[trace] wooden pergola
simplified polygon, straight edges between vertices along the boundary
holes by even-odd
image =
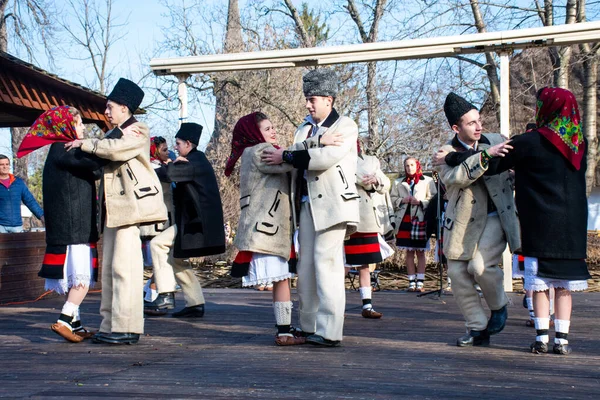
[[[30,126],[41,113],[59,105],[70,105],[79,109],[82,114],[84,124],[95,124],[105,131],[111,128],[104,114],[106,103],[106,97],[100,93],[64,79],[23,61],[5,52],[0,51],[0,128]]]
[[[322,47],[221,54],[167,58],[155,58],[150,61],[150,66],[155,75],[171,75],[179,78],[180,121],[185,122],[187,118],[187,91],[186,80],[192,74],[212,72],[258,70],[277,68],[288,68],[392,60],[405,60],[447,57],[488,52],[496,52],[500,58],[500,123],[501,133],[506,137],[510,136],[509,121],[509,76],[510,56],[513,51],[534,47],[561,46],[600,41],[600,21],[535,28],[408,40]],[[506,291],[512,291],[512,278],[510,268],[505,268],[504,282]],[[503,265],[510,265],[510,253],[505,251]]]

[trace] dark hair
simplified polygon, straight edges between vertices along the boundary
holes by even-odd
[[[261,112],[256,112],[255,115],[255,121],[257,125],[261,122],[269,119],[267,115]]]
[[[1,154],[0,155],[0,160],[7,159],[9,159],[9,157],[5,156],[7,155]],[[10,160],[9,161],[10,163]]]
[[[153,137],[153,144],[158,147],[159,146],[164,143],[166,143],[166,139],[164,137],[160,136],[157,136]]]
[[[525,130],[528,131],[537,129],[537,124],[535,123],[528,123],[526,126]]]

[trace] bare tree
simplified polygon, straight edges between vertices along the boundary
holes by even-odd
[[[379,130],[379,105],[377,86],[377,62],[369,62],[367,65],[367,76],[366,87],[367,103],[368,125],[368,150],[376,154],[381,144],[381,140]],[[369,30],[363,22],[361,16],[354,0],[348,0],[345,7],[358,29],[360,37],[363,43],[372,43],[377,42],[380,23],[383,16],[387,0],[375,0],[373,4],[368,4],[371,11],[369,18],[372,23]]]
[[[79,52],[65,51],[73,59],[78,60],[89,61],[93,67],[95,82],[89,86],[96,87],[101,93],[105,93],[110,75],[108,64],[110,50],[115,43],[123,38],[128,33],[124,28],[127,24],[127,20],[118,21],[113,12],[113,0],[68,0],[68,4],[74,15],[77,24],[73,24],[73,19],[71,15],[66,16],[61,25],[67,34],[71,43],[83,51],[80,57],[75,56]]]
[[[51,17],[53,8],[53,4],[45,0],[0,0],[0,51],[9,52],[10,49],[15,55],[26,54],[28,61],[33,61],[40,43],[50,62],[52,62],[51,42],[54,34],[54,30]],[[28,156],[14,160],[13,171],[27,182],[28,178]],[[27,131],[27,128],[11,128],[11,146],[15,155],[21,142]]]
[[[597,107],[598,97],[598,76],[600,43],[586,43],[580,45],[580,50],[582,54],[584,75],[583,86],[583,102],[582,106],[583,116],[583,131],[588,143],[587,154],[586,188],[588,196],[597,182],[598,166],[600,160],[598,156],[598,134],[597,125],[598,111]],[[586,0],[579,0],[577,3],[577,22],[586,22]]]

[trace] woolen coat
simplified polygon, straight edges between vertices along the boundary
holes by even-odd
[[[403,218],[408,208],[409,203],[401,203],[404,198],[411,195],[421,202],[421,207],[411,207],[411,220],[416,217],[419,222],[425,221],[425,211],[429,204],[430,200],[434,197],[437,192],[437,188],[433,179],[427,176],[423,176],[413,187],[412,195],[410,185],[401,178],[395,180],[390,193],[390,197],[395,211],[393,219],[395,227],[394,234],[397,234]]]
[[[294,156],[301,155],[293,163],[295,168],[292,172],[292,199],[299,193],[303,177],[306,176],[309,201],[315,232],[323,231],[338,224],[348,223],[347,235],[354,233],[360,220],[359,211],[359,196],[355,183],[355,177],[357,166],[357,150],[358,128],[353,120],[344,116],[340,116],[333,110],[314,135],[307,140],[308,136],[312,129],[312,124],[305,122],[296,131],[293,147]],[[342,134],[343,142],[342,146],[321,146],[319,139],[326,132],[338,132]],[[292,205],[295,209],[294,215],[300,215],[295,200]]]
[[[582,260],[586,259],[588,205],[586,195],[586,182],[587,154],[584,154],[580,169],[576,170],[556,148],[536,130],[513,137],[511,141],[513,148],[505,157],[493,159],[486,174],[492,174],[514,168],[515,172],[515,201],[519,215],[522,238],[522,255],[544,259],[571,260]],[[549,278],[575,280],[589,279],[590,275],[584,263],[572,263],[567,265],[578,267],[566,267],[560,262],[540,264],[538,275]]]
[[[492,176],[483,176],[486,170],[481,164],[479,154],[475,154],[457,166],[453,167],[446,165],[436,167],[442,181],[446,185],[448,202],[443,223],[444,233],[444,254],[448,259],[466,261],[472,259],[486,224],[488,216],[488,196],[496,207],[503,232],[512,252],[521,249],[520,229],[515,207],[511,180],[507,172]],[[505,140],[502,136],[495,134],[486,134],[481,136],[478,147],[481,151]],[[461,151],[465,150],[456,137],[441,148],[448,152]]]
[[[111,161],[104,167],[103,176],[103,186],[106,216],[105,225],[112,228],[141,224],[150,224],[167,221],[167,213],[160,182],[149,160],[149,153],[150,143],[148,126],[140,122],[133,122],[122,129],[122,134],[113,135],[115,130],[121,131],[121,128],[116,128],[109,132],[105,139],[86,139],[82,140],[81,150]],[[130,129],[135,126],[139,130],[139,134],[133,133]]]
[[[183,258],[207,256],[225,252],[225,237],[222,206],[219,190],[213,168],[203,152],[194,149],[186,157],[189,162],[175,162],[161,167],[157,172],[163,181],[176,182],[176,186],[173,192],[173,197],[175,209],[175,222],[177,230],[173,251],[174,258]]]
[[[241,212],[234,244],[238,250],[276,255],[288,260],[291,252],[291,208],[289,195],[290,189],[288,172],[292,171],[292,166],[288,164],[268,165],[261,161],[261,155],[263,150],[274,147],[268,143],[262,143],[245,149],[241,158],[240,179],[240,204]]]
[[[61,246],[79,244],[88,244],[98,241],[97,216],[97,202],[95,180],[102,176],[101,168],[109,162],[76,149],[66,151],[63,142],[51,144],[43,171],[43,202],[46,230],[46,244],[52,246]]]
[[[388,207],[386,203],[385,194],[390,190],[390,180],[381,170],[379,160],[373,156],[363,155],[358,157],[356,177],[356,185],[357,191],[360,197],[359,202],[359,209],[360,221],[357,228],[357,232],[366,233],[379,233],[384,235],[391,226],[385,222],[390,220]],[[363,184],[363,178],[367,175],[372,175],[376,175],[378,181],[377,184]]]
[[[165,182],[161,181],[161,185],[163,196],[163,200],[167,209],[167,221],[161,222],[157,222],[153,224],[148,224],[140,226],[140,236],[145,239],[148,239],[156,236],[174,224],[174,217],[175,219],[173,200],[173,184],[170,182]],[[160,169],[162,164],[158,161],[150,161],[155,170]]]

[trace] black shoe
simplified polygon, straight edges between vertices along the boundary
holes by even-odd
[[[461,347],[474,346],[489,346],[490,342],[490,337],[489,333],[486,328],[486,330],[480,331],[472,330],[466,335],[457,339],[457,346]]]
[[[135,333],[118,333],[98,333],[92,337],[94,343],[122,344],[134,344],[138,342],[140,335]]]
[[[291,326],[290,328],[290,332],[293,336],[298,337],[302,337],[306,338],[307,337],[316,334],[313,332],[305,332],[298,328]]]
[[[536,341],[530,345],[530,349],[532,353],[536,354],[540,354],[547,353],[548,351],[548,344],[540,341]]]
[[[307,337],[306,338],[306,342],[315,345],[323,346],[328,347],[337,347],[341,346],[341,341],[337,340],[332,340],[326,339],[319,335],[313,334]]]
[[[176,318],[200,318],[204,316],[204,304],[200,304],[195,306],[183,308],[181,311],[173,313],[172,316]]]
[[[499,333],[504,329],[508,315],[507,308],[507,304],[499,310],[492,310],[490,318],[488,322],[487,329],[490,335],[493,335]]]
[[[144,308],[155,309],[175,309],[175,297],[173,292],[169,292],[167,293],[160,293],[154,301],[150,302],[144,302]]]
[[[553,353],[563,355],[567,355],[571,353],[572,351],[571,346],[570,346],[567,344],[559,344],[555,343],[553,347]]]

